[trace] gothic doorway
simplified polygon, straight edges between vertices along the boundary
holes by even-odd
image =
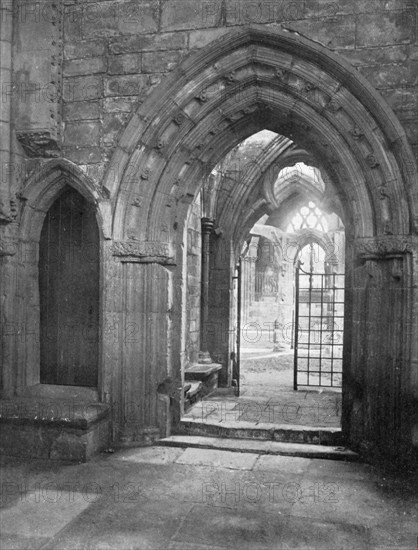
[[[94,209],[83,196],[70,186],[66,186],[49,209],[43,224],[39,247],[40,335],[40,383],[45,384],[97,387],[98,381],[99,307],[99,235]]]
[[[277,29],[247,28],[229,32],[194,54],[164,80],[158,94],[146,100],[131,119],[111,160],[103,186],[115,203],[112,238],[122,243],[114,249],[136,263],[135,270],[156,296],[168,296],[157,312],[163,322],[156,347],[154,339],[147,340],[142,350],[144,379],[163,380],[170,374],[180,388],[186,361],[184,338],[179,337],[179,326],[187,334],[187,303],[184,236],[188,210],[205,178],[230,149],[257,131],[267,129],[291,141],[277,140],[286,160],[313,156],[333,193],[328,195],[329,205],[341,205],[346,236],[346,294],[342,432],[353,447],[399,455],[403,446],[411,447],[411,422],[407,404],[396,410],[394,403],[409,402],[400,397],[411,396],[411,364],[411,333],[408,319],[412,319],[412,259],[415,244],[416,196],[415,190],[416,164],[401,125],[386,103],[358,72],[334,52],[295,33]],[[259,218],[264,204],[264,173],[259,172],[256,186],[249,185],[254,179],[243,177],[225,197],[210,238],[218,241],[219,258],[227,250],[215,273],[217,301],[208,312],[208,323],[218,327],[218,338],[209,344],[213,359],[222,362],[220,385],[229,386],[230,356],[228,315],[231,297],[231,273],[249,230]],[[134,400],[138,407],[138,427],[141,423],[143,402],[121,382],[137,370],[137,354],[127,353],[121,344],[120,349],[127,356],[121,375],[119,402]],[[405,294],[398,302],[393,299],[390,286],[383,284],[389,275]],[[363,295],[371,286],[380,296],[365,311]],[[164,416],[153,406],[150,428]],[[379,337],[373,327],[375,318],[383,319]],[[131,245],[134,238],[144,239],[147,246]],[[144,315],[139,328],[148,327],[148,316]],[[399,320],[388,312],[399,307]],[[377,431],[392,419],[391,429]],[[159,255],[154,254],[155,242],[162,246]],[[367,347],[360,317],[367,328]],[[405,338],[394,337],[397,326]],[[158,351],[169,350],[159,362]],[[126,285],[136,285],[136,279],[127,280]],[[149,311],[154,313],[154,304],[150,300]],[[271,159],[272,149],[262,158]],[[114,363],[110,360],[107,369],[110,373]]]

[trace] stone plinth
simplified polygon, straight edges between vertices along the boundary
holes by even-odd
[[[4,455],[28,458],[41,458],[85,462],[95,454],[106,448],[109,444],[110,410],[108,405],[96,402],[75,402],[71,400],[53,400],[45,398],[16,398],[16,399],[0,401],[0,431],[1,435],[0,454]]]

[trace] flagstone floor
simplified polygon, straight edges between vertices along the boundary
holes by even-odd
[[[233,392],[220,389],[214,394],[197,403],[183,416],[184,420],[193,419],[208,423],[231,422],[249,422],[255,425],[262,424],[281,425],[285,424],[315,427],[328,427],[339,428],[341,424],[341,390],[334,388],[300,387],[297,391],[293,391],[293,353],[289,351],[271,353],[270,349],[243,350],[241,359],[240,396],[235,396]]]

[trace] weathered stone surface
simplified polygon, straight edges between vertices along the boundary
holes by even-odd
[[[67,158],[73,162],[80,165],[93,164],[100,163],[102,160],[102,151],[100,147],[93,147],[84,146],[80,147],[64,147],[64,153]]]
[[[118,113],[119,112],[132,112],[132,111],[138,103],[138,99],[135,95],[131,97],[113,97],[105,98],[103,102],[103,108],[105,113],[108,112]]]
[[[103,93],[103,82],[101,76],[80,76],[78,77],[72,77],[64,78],[63,85],[63,98],[64,102],[93,100],[101,98]]]
[[[187,47],[187,41],[188,37],[187,33],[177,32],[173,33],[166,33],[146,35],[132,35],[113,38],[109,40],[109,51],[114,54],[137,52],[184,49]]]
[[[103,118],[103,144],[110,145],[116,143],[117,138],[123,127],[124,128],[127,117],[126,113],[113,113],[111,114],[105,114]]]
[[[84,13],[82,19],[83,34],[85,37],[108,36],[119,34],[142,34],[154,32],[158,30],[159,13],[157,4],[150,2],[116,2],[107,2],[93,3],[83,6]]]
[[[358,48],[351,50],[345,49],[342,54],[345,57],[354,65],[371,65],[397,63],[402,63],[411,58],[410,51],[410,46],[404,45],[399,46],[391,46],[383,48]]]
[[[371,13],[375,14],[379,12],[388,12],[394,10],[398,10],[405,6],[398,0],[389,0],[385,1],[377,0],[341,0],[337,2],[330,2],[327,0],[305,0],[303,7],[303,11],[304,17],[308,19],[314,18],[327,18],[331,21],[332,17],[343,14],[346,15]]]
[[[201,48],[205,46],[212,41],[218,38],[228,32],[228,28],[216,28],[212,29],[204,29],[196,31],[191,31],[189,37],[189,45],[190,49],[197,48]]]
[[[326,46],[330,48],[353,48],[355,44],[356,22],[355,16],[339,16],[329,21],[326,20],[294,21],[289,22],[288,27],[296,31],[299,31],[304,34],[308,31],[311,38],[318,41]]]
[[[104,94],[106,97],[113,96],[135,96],[137,97],[143,95],[147,88],[148,82],[148,77],[144,75],[131,75],[127,76],[106,77],[104,85]]]
[[[64,63],[63,72],[65,76],[91,75],[91,74],[104,72],[105,68],[105,60],[101,57],[93,57],[85,59],[76,59],[67,61]]]
[[[162,7],[162,12],[161,27],[163,31],[167,31],[209,27],[216,26],[219,20],[219,5],[216,3],[210,3],[203,0],[167,0]]]
[[[99,145],[100,133],[100,123],[96,122],[75,122],[66,124],[65,143],[66,146],[90,145],[89,146]]]
[[[66,42],[64,46],[64,55],[66,59],[77,59],[100,56],[104,54],[106,49],[105,39],[96,39],[94,40],[83,40],[71,42]]]
[[[164,243],[142,241],[144,242],[126,241],[113,242],[112,252],[115,256],[144,258],[149,257],[160,257],[164,259],[168,259],[173,257],[170,251],[168,244]]]
[[[108,74],[120,74],[141,73],[141,54],[123,54],[125,55],[110,56],[108,62]]]
[[[377,46],[397,44],[405,44],[410,43],[415,32],[415,22],[413,10],[409,11],[394,11],[387,13],[364,14],[358,19],[356,29],[356,42],[357,46]]]
[[[418,96],[417,92],[416,87],[412,86],[406,86],[399,89],[382,90],[382,95],[386,100],[391,107],[396,111],[400,111],[402,112],[409,111],[409,114],[415,113],[415,115],[418,115]]]
[[[403,64],[396,64],[372,66],[363,66],[359,68],[360,72],[378,89],[399,87],[401,90],[406,84],[415,85],[418,83],[418,62],[410,62]]]
[[[160,52],[144,53],[142,60],[142,71],[145,73],[159,73],[169,71],[175,68],[179,62],[181,58],[181,53],[177,51],[171,52]]]
[[[65,104],[63,110],[63,120],[68,121],[81,120],[85,120],[100,119],[100,105],[98,101],[79,101],[81,102],[69,103]]]

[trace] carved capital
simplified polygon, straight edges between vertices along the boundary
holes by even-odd
[[[121,261],[145,263],[158,263],[166,265],[175,265],[174,255],[172,252],[168,243],[164,243],[151,241],[115,241],[112,246],[112,252],[113,256],[120,258]]]
[[[418,238],[411,235],[386,235],[388,236],[383,236],[360,238],[356,239],[355,246],[356,255],[362,258],[381,258],[389,256],[397,256],[418,251]]]
[[[13,243],[1,240],[0,241],[0,257],[5,256],[13,256],[16,254],[17,250],[17,246]]]
[[[214,227],[215,223],[215,219],[211,218],[209,218],[203,217],[205,218],[201,218],[201,225],[202,233],[209,234],[211,233]]]

